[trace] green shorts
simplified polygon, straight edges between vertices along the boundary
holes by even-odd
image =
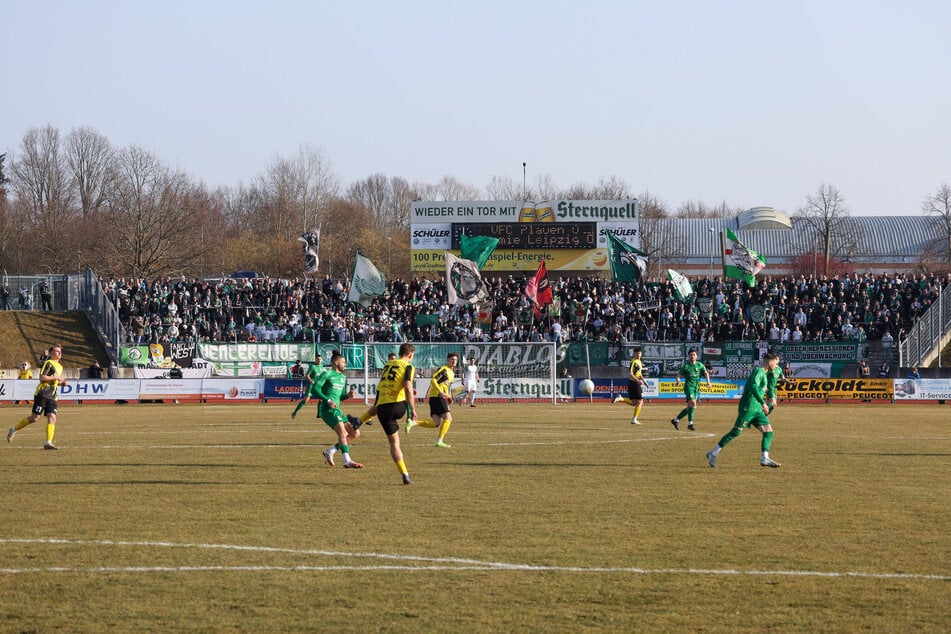
[[[311,398],[320,398],[320,393],[318,388],[316,384],[305,387],[304,397]]]
[[[338,408],[331,408],[322,400],[318,407],[318,414],[323,421],[332,429],[335,429],[338,424],[345,423],[348,421],[347,416]]]
[[[734,424],[734,428],[744,429],[750,427],[761,427],[770,425],[770,422],[766,414],[760,409],[753,410],[751,409],[739,414]]]
[[[698,400],[699,396],[699,389],[694,389],[685,387],[684,390],[685,399],[689,401],[692,400]]]

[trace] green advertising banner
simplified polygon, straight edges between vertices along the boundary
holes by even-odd
[[[313,362],[316,348],[320,348],[323,354],[324,344],[296,343],[248,343],[224,344],[198,343],[199,357],[212,362],[292,362],[299,359],[306,362]],[[333,346],[326,343],[327,357]]]

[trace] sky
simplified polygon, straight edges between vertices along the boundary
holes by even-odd
[[[522,183],[524,161],[528,182],[546,174],[559,188],[619,176],[637,194],[647,191],[674,209],[687,200],[738,207],[769,206],[792,214],[824,182],[839,189],[852,215],[919,215],[923,199],[951,180],[951,70],[951,4],[946,0],[868,1],[517,1],[207,1],[4,0],[0,28],[0,151],[15,154],[26,131],[50,124],[64,133],[76,127],[92,127],[118,147],[138,145],[213,188],[253,182],[275,157],[295,157],[302,146],[321,150],[344,185],[377,173],[433,184],[445,175],[482,189],[496,176]]]

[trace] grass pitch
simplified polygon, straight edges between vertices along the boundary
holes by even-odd
[[[784,466],[767,470],[758,465],[760,434],[750,429],[721,453],[717,469],[709,469],[704,455],[733,422],[735,406],[701,404],[695,432],[675,431],[669,422],[680,404],[646,404],[639,427],[628,424],[632,409],[623,405],[484,405],[456,408],[449,449],[434,448],[435,430],[417,428],[401,438],[414,486],[402,486],[378,423],[366,428],[352,455],[367,465],[362,471],[328,467],[319,456],[334,435],[308,411],[290,420],[291,404],[62,406],[56,438],[60,452],[42,451],[43,420],[18,433],[13,445],[0,447],[3,502],[0,512],[0,631],[170,631],[587,631],[947,631],[951,626],[951,419],[947,405],[782,405],[772,417],[776,433],[770,454]],[[6,428],[29,411],[21,406],[0,409]],[[344,410],[357,415],[363,406],[347,403]]]

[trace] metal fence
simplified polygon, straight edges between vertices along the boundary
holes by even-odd
[[[63,274],[31,275],[9,274],[4,270],[0,287],[0,310],[45,310],[60,311],[77,309],[72,290],[71,278],[76,277]]]
[[[917,367],[925,364],[936,356],[939,368],[941,364],[941,351],[948,338],[948,334],[951,329],[951,284],[939,294],[938,299],[922,316],[899,345],[899,355],[900,365],[907,367]]]
[[[84,311],[110,357],[118,360],[118,347],[125,335],[113,302],[104,292],[94,271],[88,268],[84,274],[11,275],[4,271],[0,284],[0,310],[63,311]]]
[[[119,360],[119,346],[126,341],[126,334],[116,309],[118,303],[115,297],[110,298],[105,292],[100,284],[99,277],[92,269],[87,269],[78,282],[79,309],[84,311],[93,327],[99,336],[110,358]]]

